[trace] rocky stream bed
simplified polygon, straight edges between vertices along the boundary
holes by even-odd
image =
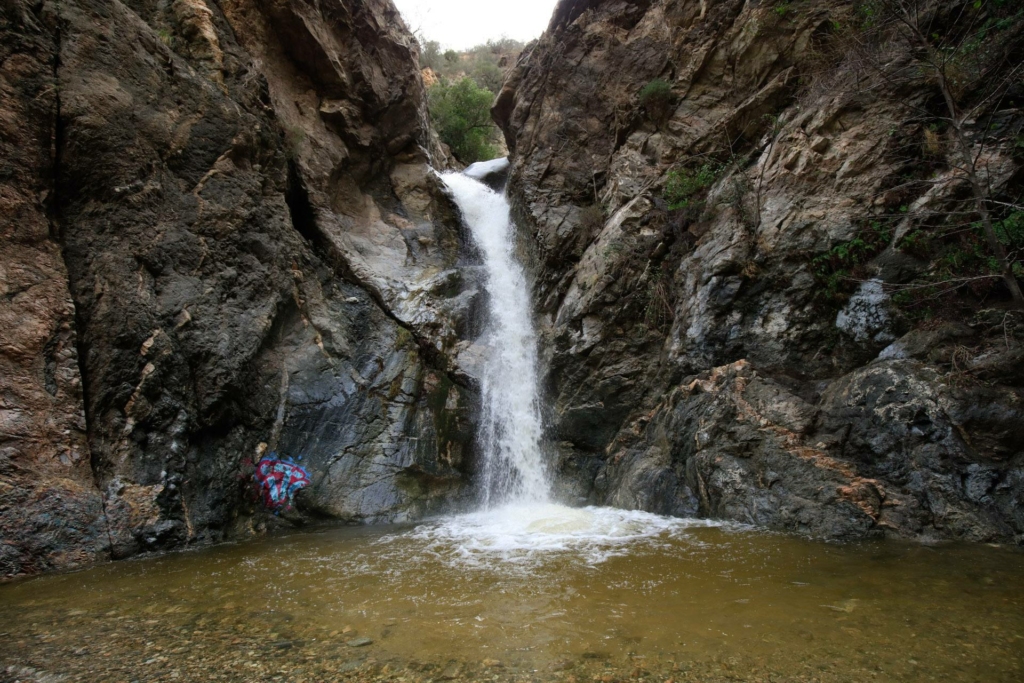
[[[550,512],[516,533],[496,532],[485,518],[452,518],[414,527],[323,529],[241,544],[138,560],[0,586],[0,681],[289,681],[557,681],[563,683],[630,681],[927,681],[1017,682],[1024,668],[1024,555],[1007,548],[880,543],[824,544],[747,529],[595,509],[591,511]]]

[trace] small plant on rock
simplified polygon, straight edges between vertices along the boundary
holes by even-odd
[[[605,246],[602,252],[602,258],[607,261],[615,259],[626,250],[622,242],[611,242]]]
[[[306,138],[306,133],[300,126],[289,124],[284,124],[284,135],[285,151],[288,159],[293,160],[298,158],[302,145]]]
[[[648,282],[644,298],[646,299],[643,316],[643,324],[648,327],[658,329],[671,320],[673,316],[672,304],[668,286],[663,275],[660,270],[655,272]]]
[[[888,226],[878,221],[872,221],[853,239],[836,245],[811,261],[811,270],[820,287],[817,295],[827,302],[835,304],[844,302],[856,285],[860,267],[882,252],[888,245],[892,233]]]
[[[639,94],[639,103],[653,120],[661,120],[668,114],[676,99],[669,83],[662,79],[656,79],[644,85]]]
[[[924,138],[923,149],[924,154],[928,157],[937,159],[943,157],[945,153],[945,147],[942,132],[938,124],[931,124],[923,129],[923,134]]]
[[[687,208],[697,201],[697,196],[711,186],[718,178],[722,171],[722,166],[714,162],[707,162],[694,169],[684,167],[669,171],[664,190],[664,198],[672,211]]]

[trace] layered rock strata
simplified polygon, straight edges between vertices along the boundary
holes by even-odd
[[[414,40],[388,0],[355,3],[284,0],[67,1],[37,4],[14,0],[2,6],[0,82],[3,92],[0,230],[8,247],[0,258],[0,312],[6,325],[0,359],[3,406],[0,440],[0,574],[12,575],[73,566],[102,558],[233,537],[275,521],[251,502],[252,463],[267,452],[300,459],[313,483],[299,495],[298,517],[324,516],[362,522],[408,519],[466,500],[470,462],[472,376],[455,359],[475,332],[476,272],[457,214],[431,170],[450,163],[428,123]]]
[[[961,312],[958,319],[910,320],[893,305],[883,284],[906,281],[925,267],[895,247],[908,230],[902,223],[862,268],[864,282],[844,303],[824,302],[814,260],[878,223],[896,224],[901,211],[948,207],[967,191],[955,145],[934,145],[918,114],[941,100],[932,80],[910,78],[897,89],[873,76],[850,38],[865,21],[853,5],[836,2],[771,3],[680,0],[560,1],[545,36],[522,54],[492,109],[513,155],[509,191],[523,231],[522,250],[532,258],[550,404],[549,425],[567,498],[682,515],[706,515],[837,539],[885,535],[1020,542],[1024,536],[1024,398],[1021,369],[1024,316],[991,297],[1002,308]],[[988,139],[977,122],[971,138],[993,193],[1015,196],[1023,164],[1011,134],[1020,117],[1013,94],[1000,102]],[[941,27],[948,5],[923,3],[926,20]],[[910,191],[906,178],[927,178]]]

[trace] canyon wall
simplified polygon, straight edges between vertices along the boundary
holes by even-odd
[[[893,287],[936,272],[937,260],[914,255],[908,240],[940,217],[962,210],[969,193],[953,131],[942,129],[942,96],[915,53],[870,36],[885,3],[658,0],[563,0],[543,37],[523,53],[492,109],[513,156],[509,190],[522,232],[522,251],[532,262],[550,408],[548,424],[565,498],[671,514],[723,518],[827,538],[908,537],[1020,542],[1024,537],[1024,319],[994,275],[979,276],[988,288],[958,297],[949,311],[903,310],[892,299]],[[1013,204],[1022,188],[1020,84],[979,105],[962,132],[994,201]],[[972,26],[1010,26],[992,35],[990,80],[1010,79],[1020,66],[1021,32],[1014,19],[981,15]],[[920,16],[935,32],[954,31],[957,18],[979,10],[953,3],[919,3]]]
[[[445,169],[451,162],[429,126],[414,40],[388,0],[353,3],[298,0],[111,0],[67,0],[39,3],[10,0],[2,5],[0,61],[0,227],[6,247],[0,257],[0,314],[5,325],[0,353],[0,576],[33,573],[146,551],[237,537],[281,522],[254,504],[252,466],[266,452],[299,459],[312,478],[289,517],[294,522],[321,516],[360,522],[404,520],[466,502],[471,468],[473,378],[455,357],[467,348],[478,300],[473,251],[467,248],[457,212],[429,167]]]
[[[990,46],[962,64],[955,96],[979,103],[956,131],[942,122],[942,95],[915,53],[867,39],[887,0],[861,4],[832,1],[566,0],[557,5],[548,30],[513,66],[492,111],[512,155],[508,189],[520,229],[520,249],[534,280],[554,474],[564,500],[727,519],[830,538],[882,536],[1021,542],[1024,530],[1024,317],[988,265],[960,156],[970,155],[993,215],[1007,236],[1024,190],[1024,91],[1011,77],[1021,62],[1024,33],[1005,8],[922,1],[920,11],[939,36],[974,11]],[[9,577],[231,538],[320,517],[358,522],[398,522],[471,503],[481,296],[479,259],[435,173],[454,164],[430,127],[414,40],[389,1],[239,0],[5,0],[0,11],[0,321],[0,574]],[[253,499],[253,463],[272,452],[298,460],[311,474],[294,510],[272,516]],[[997,98],[979,97],[980,72],[1010,83]],[[973,258],[975,270],[956,280],[949,266]],[[958,232],[934,236],[957,215],[968,216]]]

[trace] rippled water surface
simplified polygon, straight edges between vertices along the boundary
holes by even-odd
[[[1015,549],[951,545],[930,547],[892,542],[828,544],[739,527],[595,508],[572,510],[551,505],[472,514],[408,528],[332,529],[268,538],[255,542],[106,565],[86,571],[0,585],[0,678],[32,680],[51,672],[71,680],[330,680],[347,678],[420,681],[462,679],[606,681],[634,678],[654,680],[1024,681],[1024,554]]]

